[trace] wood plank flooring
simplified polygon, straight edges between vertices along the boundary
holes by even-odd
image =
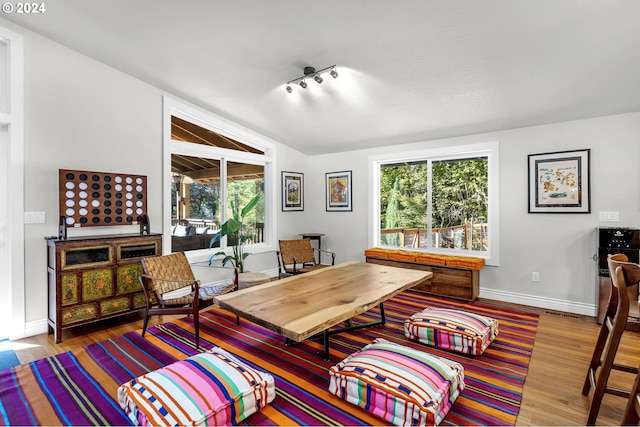
[[[599,328],[592,317],[540,310],[540,319],[529,371],[524,388],[521,408],[516,425],[521,426],[561,426],[582,425],[586,422],[590,398],[582,396],[581,391]],[[21,363],[25,363],[62,352],[77,349],[92,342],[103,340],[142,328],[142,315],[138,313],[116,319],[63,331],[63,342],[55,345],[53,335],[40,335],[12,342]],[[605,395],[596,425],[619,425],[627,399],[611,395]],[[627,331],[623,340],[615,362],[636,366],[640,363],[640,333]],[[610,384],[627,390],[633,382],[633,375],[617,372],[613,372]],[[177,315],[151,318],[150,326],[175,319]]]

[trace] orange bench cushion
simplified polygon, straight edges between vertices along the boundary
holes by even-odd
[[[479,270],[483,268],[486,261],[482,258],[449,255],[433,254],[420,252],[395,249],[373,248],[365,249],[365,256],[373,258],[386,259],[398,261],[413,262],[421,264],[446,266],[470,269],[475,270]]]

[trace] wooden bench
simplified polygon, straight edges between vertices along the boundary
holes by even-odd
[[[485,261],[481,258],[434,254],[394,249],[370,248],[365,251],[366,262],[383,265],[428,271],[433,272],[432,280],[412,288],[416,290],[442,296],[471,301],[477,300],[479,293],[480,269],[485,265]]]

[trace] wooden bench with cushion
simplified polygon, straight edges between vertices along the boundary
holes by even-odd
[[[480,270],[485,266],[485,260],[481,258],[449,255],[434,254],[396,249],[370,248],[365,251],[366,262],[398,267],[429,271],[434,274],[431,280],[412,289],[442,296],[451,297],[471,301],[477,300],[479,293]]]

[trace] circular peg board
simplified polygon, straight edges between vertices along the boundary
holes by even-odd
[[[135,225],[140,223],[147,211],[147,177],[140,175],[69,170],[61,170],[59,172],[59,204],[60,216],[63,217],[67,227],[111,226],[119,225]]]

